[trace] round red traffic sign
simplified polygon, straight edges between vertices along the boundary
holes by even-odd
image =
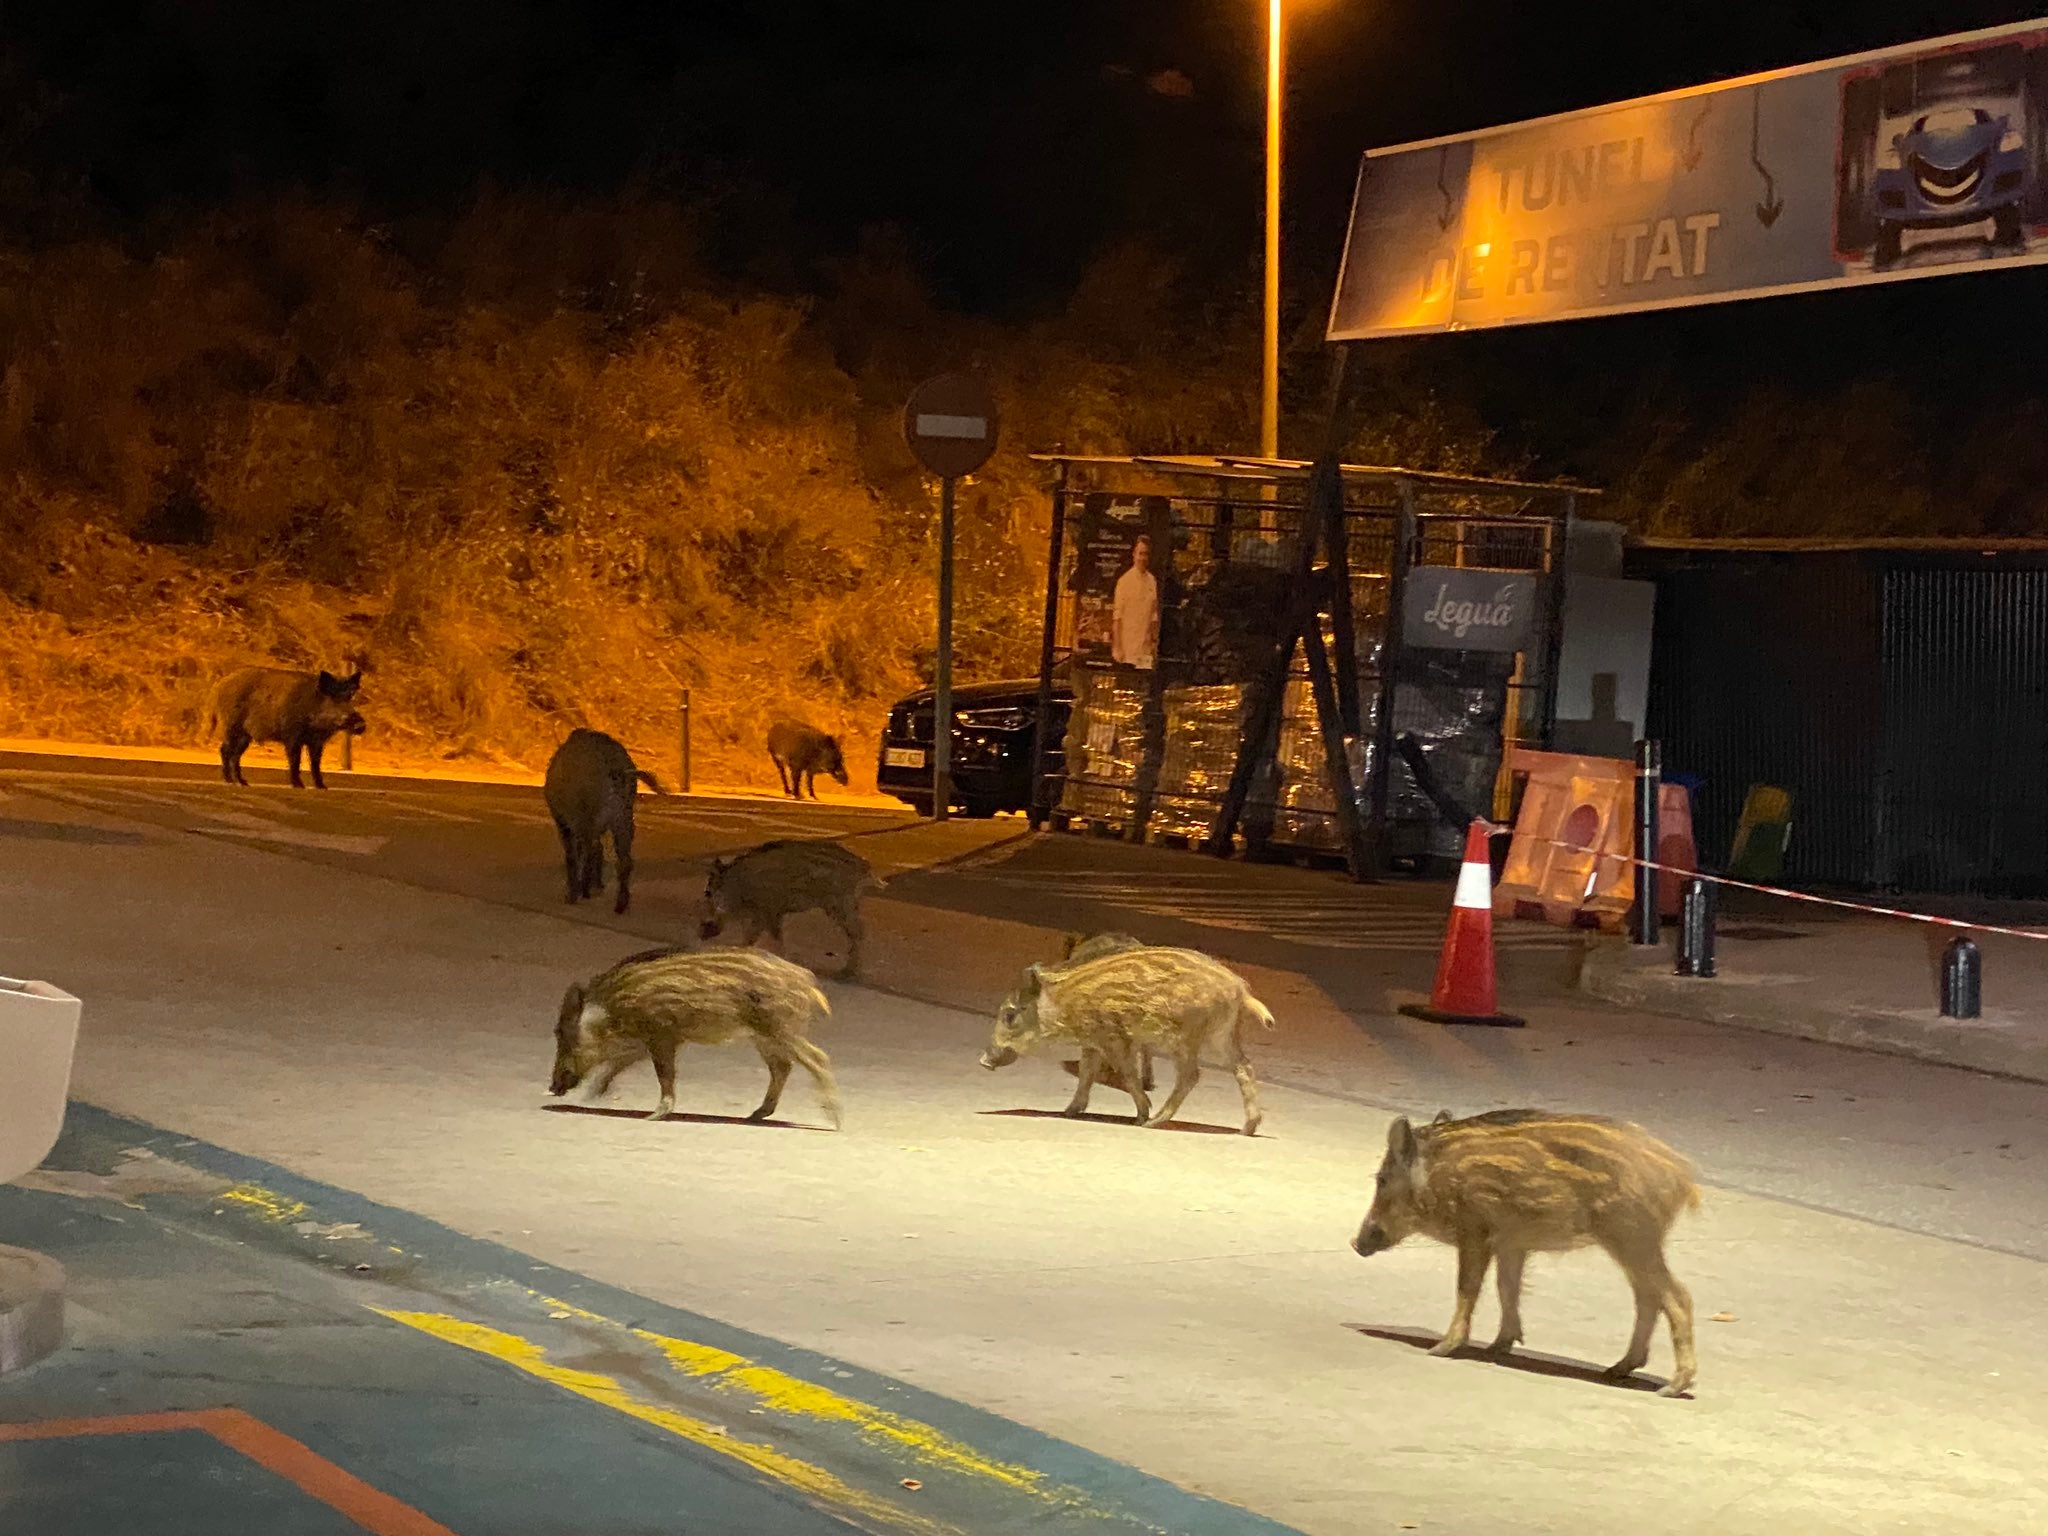
[[[950,373],[927,380],[914,391],[905,409],[904,432],[908,446],[928,472],[950,480],[973,473],[985,464],[996,448],[998,421],[995,399],[985,383],[971,374]]]

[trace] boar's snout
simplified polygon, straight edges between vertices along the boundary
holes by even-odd
[[[1368,1220],[1361,1228],[1351,1244],[1354,1250],[1360,1257],[1371,1257],[1395,1245],[1384,1228]]]
[[[549,1089],[550,1094],[559,1097],[577,1086],[581,1076],[568,1063],[558,1063],[554,1069],[550,1082]]]
[[[985,1069],[996,1070],[1011,1065],[1019,1059],[1019,1054],[1016,1050],[1006,1047],[991,1046],[985,1050],[980,1059],[980,1063]]]

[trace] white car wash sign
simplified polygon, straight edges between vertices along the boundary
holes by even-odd
[[[1412,648],[1512,652],[1526,648],[1531,631],[1537,585],[1535,576],[1477,569],[1422,566],[1412,569],[1404,596],[1403,642]]]
[[[2031,21],[1442,140],[1369,152],[1363,162],[1327,337],[1336,341],[1545,322],[2048,261],[2048,25]]]

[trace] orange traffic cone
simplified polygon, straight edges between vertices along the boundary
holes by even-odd
[[[1399,1013],[1436,1023],[1522,1027],[1526,1020],[1497,1012],[1494,958],[1491,932],[1492,902],[1489,826],[1475,819],[1468,829],[1466,847],[1429,1005],[1401,1004]]]

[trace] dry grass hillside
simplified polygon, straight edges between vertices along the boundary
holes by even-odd
[[[663,203],[579,205],[501,194],[432,230],[368,226],[336,206],[285,202],[165,230],[151,248],[97,242],[0,253],[0,463],[0,736],[200,747],[205,693],[219,674],[245,663],[335,667],[367,655],[365,758],[536,767],[573,724],[609,729],[658,765],[673,765],[678,691],[693,690],[697,776],[727,782],[773,780],[758,743],[771,717],[789,712],[845,734],[856,785],[869,775],[883,707],[929,676],[935,501],[896,436],[901,399],[922,372],[967,361],[995,379],[1007,413],[1005,452],[962,493],[960,636],[962,675],[996,676],[1033,666],[1047,499],[1026,449],[1054,442],[1087,449],[1236,432],[1242,390],[1217,386],[1216,342],[1163,340],[1171,274],[1132,252],[1106,258],[1063,315],[1003,333],[940,314],[886,241],[839,262],[815,298],[738,291],[700,269],[690,219]]]

